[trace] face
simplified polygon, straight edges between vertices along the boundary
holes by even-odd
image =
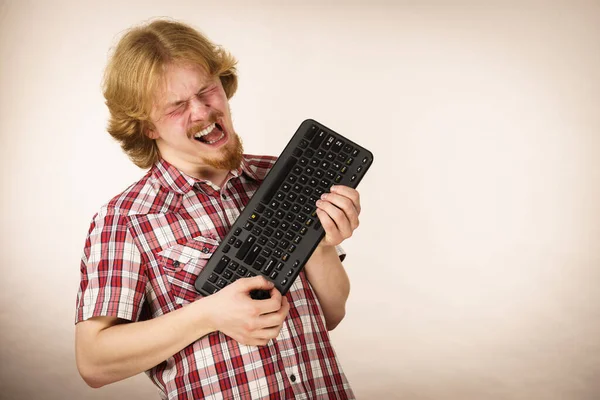
[[[165,70],[163,86],[158,92],[153,107],[151,118],[155,128],[148,133],[151,138],[155,139],[162,158],[187,174],[200,178],[205,178],[217,170],[226,171],[238,168],[241,162],[243,150],[240,139],[234,131],[227,98],[219,78],[208,75],[198,67],[170,65]]]

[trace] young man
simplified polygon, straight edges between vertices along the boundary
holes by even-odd
[[[343,319],[350,283],[341,263],[344,253],[338,245],[357,228],[360,204],[358,191],[344,186],[333,187],[316,206],[326,235],[285,297],[263,277],[242,278],[208,298],[197,294],[192,283],[275,162],[275,157],[243,155],[242,144],[233,127],[228,102],[238,88],[234,59],[195,30],[178,22],[159,20],[127,32],[117,46],[105,72],[104,93],[110,113],[109,132],[138,167],[150,169],[143,178],[107,203],[92,220],[81,264],[81,282],[77,300],[76,331],[76,353],[78,369],[84,380],[92,387],[99,387],[146,371],[166,399],[232,398],[273,399],[354,398],[353,394],[331,346],[328,332]],[[271,299],[254,301],[248,293],[256,288],[270,290]]]

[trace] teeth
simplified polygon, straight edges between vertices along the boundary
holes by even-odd
[[[196,133],[194,137],[197,138],[201,138],[201,137],[206,135],[212,131],[215,127],[216,125],[217,124],[213,123],[212,124],[208,126],[200,132]]]
[[[219,141],[220,140],[224,137],[224,133],[223,133],[219,136],[220,137],[212,141],[208,141],[205,143],[209,144],[213,144]]]

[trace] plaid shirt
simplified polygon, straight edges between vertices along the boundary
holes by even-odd
[[[109,202],[93,219],[86,242],[81,264],[81,283],[77,298],[76,323],[97,316],[112,316],[132,321],[154,318],[182,307],[200,297],[193,285],[196,277],[275,162],[275,157],[245,155],[239,169],[231,171],[221,189],[206,181],[199,181],[182,173],[163,159],[155,164],[142,179]],[[264,346],[246,346],[217,331],[206,335],[146,372],[159,389],[163,398],[176,399],[251,399],[346,399],[354,397],[332,347],[321,308],[312,287],[302,272],[286,295],[291,307],[279,336]],[[338,254],[344,259],[343,249],[338,248]]]

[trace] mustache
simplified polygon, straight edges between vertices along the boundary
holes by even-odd
[[[216,112],[209,116],[205,123],[195,125],[189,128],[187,132],[188,137],[192,138],[194,135],[213,123],[218,123],[218,121],[223,115],[222,113]],[[222,123],[218,125],[222,128]]]

